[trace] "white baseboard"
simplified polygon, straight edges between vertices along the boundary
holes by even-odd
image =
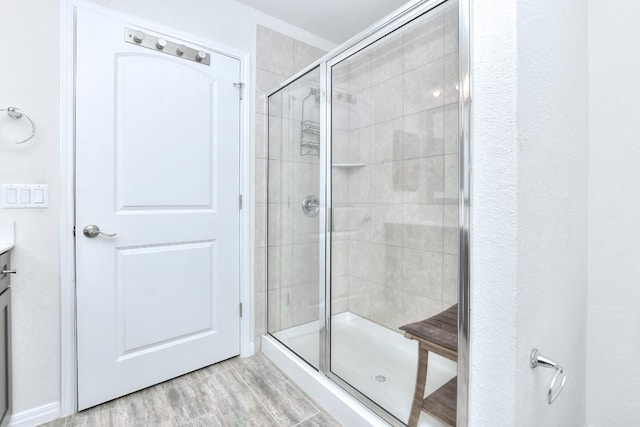
[[[255,341],[252,340],[249,344],[248,347],[248,351],[245,353],[244,354],[241,350],[240,357],[243,358],[253,356],[255,353]]]
[[[51,403],[20,412],[12,415],[9,423],[9,427],[33,427],[54,420],[60,416],[60,402],[51,402]]]

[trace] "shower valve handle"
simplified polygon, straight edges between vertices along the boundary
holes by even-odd
[[[310,217],[314,217],[318,215],[320,209],[320,205],[319,200],[316,195],[308,195],[303,198],[302,204],[302,209],[305,216]]]

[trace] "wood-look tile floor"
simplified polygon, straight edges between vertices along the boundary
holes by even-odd
[[[262,353],[248,358],[234,358],[188,374],[67,417],[43,425],[47,427],[140,426],[225,426],[231,427],[252,426],[306,427],[325,426],[341,426],[334,419],[320,410],[316,404],[285,376]]]

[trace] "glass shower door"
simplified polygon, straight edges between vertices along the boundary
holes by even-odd
[[[403,423],[407,422],[413,398],[417,361],[417,342],[404,337],[399,327],[437,315],[458,302],[458,11],[457,2],[450,0],[331,66],[331,205],[333,217],[331,236],[331,278],[330,371],[349,389],[373,401]],[[428,365],[427,394],[432,392],[456,376],[456,363],[431,352]],[[424,414],[430,425],[442,425]]]
[[[267,329],[269,333],[315,368],[319,369],[320,339],[320,296],[325,290],[319,286],[319,248],[321,243],[319,229],[320,172],[319,167],[320,145],[320,68],[316,68],[269,96],[268,111],[269,129],[268,146],[267,243]]]

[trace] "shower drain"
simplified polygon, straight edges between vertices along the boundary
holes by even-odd
[[[380,383],[383,383],[388,381],[391,379],[386,376],[382,374],[378,374],[373,377],[374,380]]]

